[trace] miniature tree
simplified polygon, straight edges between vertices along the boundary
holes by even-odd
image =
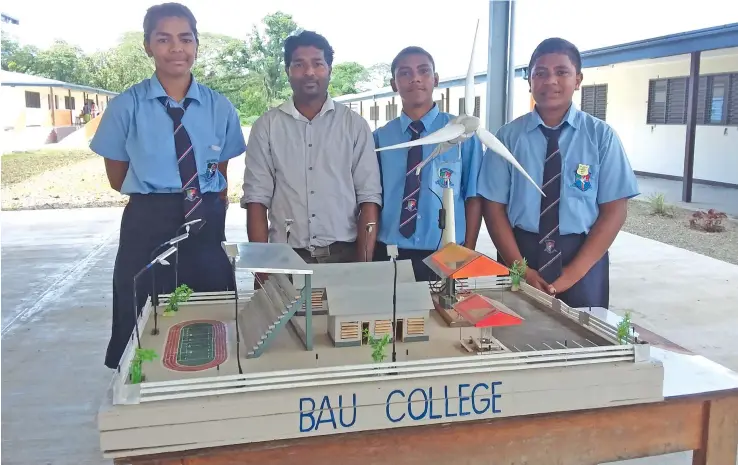
[[[524,257],[521,261],[516,260],[513,264],[509,269],[512,284],[511,289],[513,291],[518,291],[520,286],[521,279],[525,278],[525,274],[527,269],[527,261]]]
[[[177,312],[179,308],[179,304],[187,301],[190,297],[193,291],[185,284],[181,284],[183,285],[178,286],[170,296],[169,301],[163,315],[168,316],[175,312]]]
[[[379,363],[383,361],[386,357],[386,354],[384,352],[385,348],[390,340],[390,335],[386,334],[381,338],[375,338],[370,334],[368,329],[364,329],[364,334],[372,348],[372,358],[374,362]]]
[[[626,311],[623,318],[617,327],[617,336],[619,344],[623,345],[628,343],[628,338],[631,332],[631,313],[628,311]]]
[[[142,363],[146,361],[152,361],[158,356],[154,350],[148,349],[137,348],[131,365],[130,374],[130,378],[131,384],[138,384],[143,381]]]

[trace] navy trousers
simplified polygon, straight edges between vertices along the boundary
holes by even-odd
[[[152,273],[155,267],[157,291],[161,294],[171,293],[175,288],[175,254],[168,258],[169,266],[157,265],[140,276],[137,281],[135,310],[133,299],[133,276],[153,260],[152,254],[162,243],[176,236],[181,225],[185,222],[181,194],[150,194],[146,195],[131,195],[122,215],[119,244],[113,276],[113,304],[112,331],[104,364],[111,369],[117,368],[128,341],[134,336],[135,326],[134,315],[140,313],[148,297],[152,294]],[[225,239],[225,218],[226,206],[217,193],[205,193],[200,208],[204,210],[205,224],[198,233],[179,243],[178,272],[178,283],[187,285],[195,292],[231,291],[235,288],[232,270],[221,244]],[[154,256],[164,251],[169,247],[161,247]],[[183,228],[178,234],[185,233]]]
[[[584,277],[565,292],[557,295],[558,298],[570,307],[598,307],[609,308],[609,256],[607,253],[594,265]],[[513,228],[514,235],[522,256],[526,258],[529,266],[535,270],[542,264],[537,263],[538,251],[540,247],[538,234],[525,231],[519,228]],[[586,234],[573,234],[569,235],[561,235],[556,247],[562,252],[562,263],[564,267],[571,262],[583,244],[586,238]],[[498,262],[502,258],[498,256]]]

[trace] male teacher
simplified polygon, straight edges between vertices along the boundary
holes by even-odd
[[[371,128],[362,117],[345,106],[332,100],[328,93],[334,51],[324,37],[314,32],[304,31],[287,39],[284,48],[285,69],[293,92],[293,97],[260,117],[253,125],[247,146],[243,191],[241,206],[247,210],[247,234],[250,242],[288,242],[307,263],[328,263],[370,261],[373,255],[377,227],[366,227],[377,222],[382,196],[379,168]]]

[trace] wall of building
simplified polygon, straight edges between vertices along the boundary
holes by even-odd
[[[683,175],[686,134],[686,124],[647,124],[647,117],[649,102],[649,83],[651,79],[689,76],[690,61],[687,55],[663,60],[629,63],[603,68],[585,69],[583,85],[607,84],[607,94],[606,121],[616,130],[624,145],[634,170],[639,171],[679,177]],[[738,184],[738,126],[698,124],[696,128],[694,171],[694,178],[723,183]],[[738,73],[738,49],[712,54],[703,54],[699,74],[704,75],[722,73]],[[574,101],[581,104],[581,95],[577,94]]]
[[[583,86],[607,84],[607,103],[605,120],[616,130],[624,145],[633,169],[637,171],[677,177],[682,177],[686,137],[686,124],[647,124],[650,79],[673,77],[685,77],[689,75],[689,55],[654,60],[619,64],[607,67],[585,69]],[[738,126],[700,125],[696,128],[694,179],[729,184],[738,184]],[[738,48],[702,53],[701,75],[731,72],[738,72]],[[513,96],[513,117],[521,116],[531,110],[531,98],[528,83],[519,77],[515,80]],[[440,100],[442,95],[451,103],[444,110],[458,115],[460,97],[464,98],[464,87],[458,86],[448,89],[436,89],[433,100]],[[376,99],[380,119],[375,122],[370,119],[369,107],[372,103],[371,99],[362,101],[363,115],[373,129],[386,125],[385,106],[392,101],[392,97]],[[486,122],[486,84],[476,84],[475,93],[480,99],[480,117]],[[575,92],[574,104],[581,108],[582,92]],[[401,110],[400,96],[394,96],[398,114]],[[353,102],[351,107],[358,111],[359,102]]]

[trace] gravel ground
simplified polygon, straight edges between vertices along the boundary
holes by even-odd
[[[624,231],[672,245],[734,264],[738,264],[738,221],[730,219],[723,219],[722,224],[726,227],[724,232],[706,232],[690,228],[689,219],[693,212],[689,210],[672,207],[673,217],[652,214],[651,204],[644,200],[630,200],[627,220],[623,228]]]

